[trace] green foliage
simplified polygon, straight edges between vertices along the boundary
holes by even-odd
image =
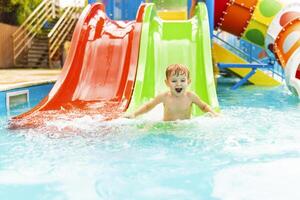
[[[1,0],[0,5],[0,22],[2,22],[15,25],[20,25],[31,13],[38,5],[42,0]]]

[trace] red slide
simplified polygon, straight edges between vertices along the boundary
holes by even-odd
[[[78,21],[74,31],[68,56],[65,63],[60,76],[47,97],[42,100],[38,105],[31,110],[25,113],[15,117],[10,122],[10,128],[22,128],[35,127],[41,125],[47,118],[51,118],[52,114],[47,115],[45,111],[56,110],[57,113],[79,113],[82,115],[103,114],[105,119],[111,119],[119,116],[121,112],[127,108],[130,100],[136,76],[140,38],[142,25],[142,20],[145,4],[141,5],[138,11],[137,16],[135,21],[115,21],[111,20],[106,16],[103,4],[97,3],[85,8]]]

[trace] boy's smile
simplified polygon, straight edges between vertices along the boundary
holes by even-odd
[[[179,93],[182,91],[182,88],[175,88],[176,92]]]
[[[177,97],[183,95],[186,90],[190,82],[190,81],[185,74],[176,74],[174,73],[170,75],[166,81],[167,86],[170,88],[170,91],[172,95],[177,96]]]

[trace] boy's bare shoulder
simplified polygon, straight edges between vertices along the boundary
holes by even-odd
[[[158,99],[163,100],[167,98],[168,96],[168,92],[164,92],[159,94],[155,97]]]
[[[199,96],[195,93],[191,91],[187,91],[186,93],[189,98],[194,98]]]
[[[202,101],[200,97],[199,98],[199,94],[198,96],[195,92],[190,91],[187,91],[187,95],[190,100],[194,102]]]

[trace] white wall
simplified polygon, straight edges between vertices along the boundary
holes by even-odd
[[[85,0],[56,0],[56,3],[61,7],[73,6],[84,7],[85,5]]]

